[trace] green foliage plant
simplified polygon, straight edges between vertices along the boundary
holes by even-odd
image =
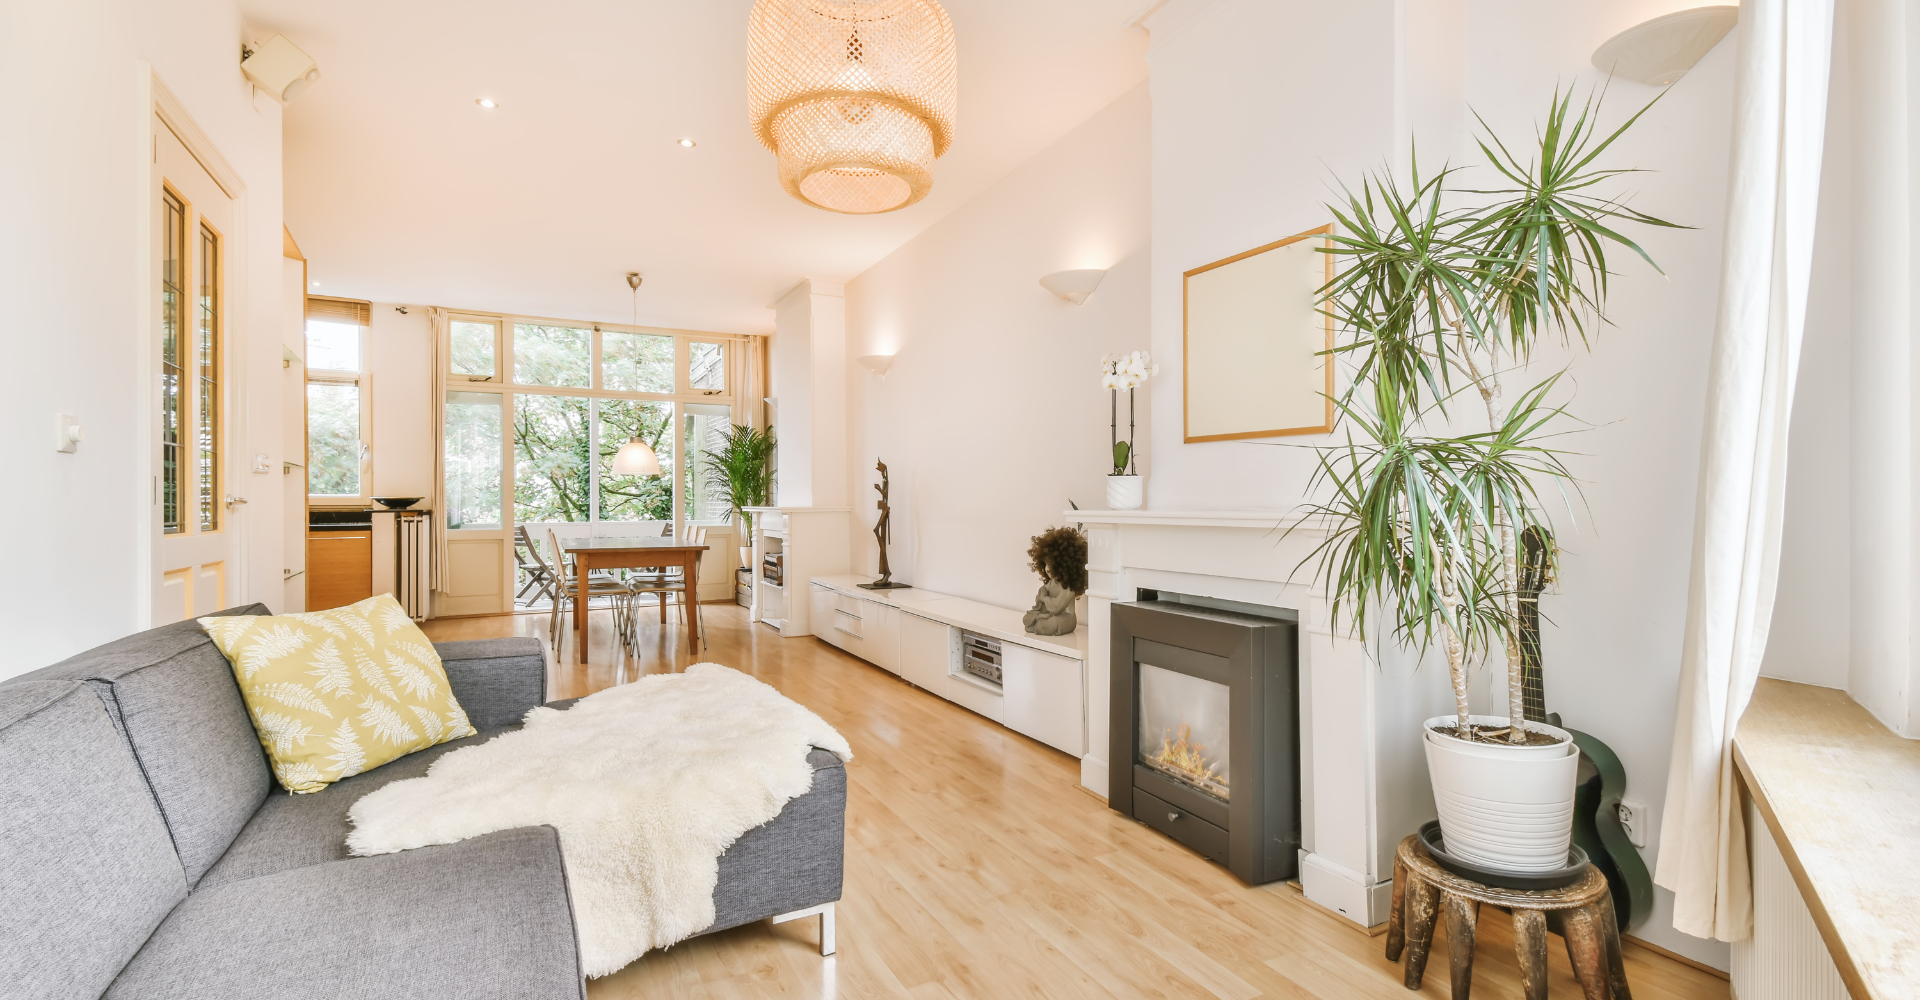
[[[766,506],[770,499],[775,441],[771,430],[761,431],[747,425],[735,424],[725,437],[719,450],[702,450],[707,463],[708,484],[718,498],[729,506],[742,521],[747,539],[751,537],[753,527],[750,507]]]
[[[1658,270],[1644,249],[1619,230],[1631,225],[1678,228],[1597,192],[1632,171],[1596,166],[1598,159],[1652,106],[1651,102],[1609,133],[1599,126],[1600,98],[1556,93],[1530,147],[1509,147],[1482,121],[1478,150],[1500,179],[1493,189],[1458,188],[1455,167],[1422,176],[1416,153],[1406,183],[1387,173],[1371,175],[1335,205],[1337,275],[1320,289],[1321,306],[1343,333],[1329,355],[1345,363],[1351,381],[1334,403],[1345,443],[1320,448],[1305,517],[1329,531],[1306,559],[1331,596],[1331,615],[1365,641],[1378,616],[1400,643],[1423,651],[1438,642],[1446,652],[1460,735],[1470,736],[1467,668],[1496,649],[1507,655],[1510,719],[1523,719],[1517,579],[1518,533],[1546,522],[1547,492],[1570,507],[1578,487],[1552,441],[1568,413],[1549,401],[1563,374],[1558,372],[1506,398],[1501,378],[1523,370],[1543,336],[1577,337],[1584,348],[1606,320],[1610,246],[1627,250]],[[1480,399],[1487,430],[1453,434],[1450,406],[1463,397]],[[1505,738],[1521,744],[1527,736],[1516,723]]]

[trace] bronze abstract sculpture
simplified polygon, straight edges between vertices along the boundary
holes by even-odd
[[[890,538],[890,510],[889,499],[890,483],[887,466],[883,461],[877,461],[876,468],[881,476],[881,482],[872,486],[879,494],[877,505],[880,515],[873,530],[879,549],[879,578],[873,583],[856,585],[863,589],[876,590],[911,589],[911,585],[892,581],[888,553]]]

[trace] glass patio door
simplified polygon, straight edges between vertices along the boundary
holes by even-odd
[[[530,539],[550,563],[552,536],[651,536],[689,520],[728,517],[712,500],[699,456],[730,428],[732,402],[725,379],[726,342],[704,335],[453,314],[448,320],[449,386],[445,424],[447,571],[435,614],[500,613],[541,596],[524,571],[533,561],[524,544]],[[651,447],[661,466],[658,475],[616,475],[612,463],[622,446],[636,438]],[[701,568],[725,588],[731,549],[721,565]],[[727,527],[719,524],[716,546],[728,546]]]

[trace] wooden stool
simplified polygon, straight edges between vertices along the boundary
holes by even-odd
[[[1415,835],[1402,840],[1396,854],[1391,916],[1386,937],[1386,958],[1397,962],[1404,947],[1407,953],[1404,983],[1409,990],[1419,990],[1430,949],[1436,913],[1445,909],[1453,1000],[1467,1000],[1470,992],[1475,927],[1482,902],[1511,909],[1524,996],[1529,1000],[1547,999],[1547,935],[1549,920],[1564,935],[1575,975],[1587,1000],[1631,1000],[1624,969],[1617,924],[1608,883],[1599,870],[1590,866],[1583,878],[1569,887],[1547,890],[1517,890],[1492,887],[1459,876],[1439,867]]]

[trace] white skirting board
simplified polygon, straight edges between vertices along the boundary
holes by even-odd
[[[1309,899],[1366,927],[1372,927],[1386,921],[1390,912],[1392,880],[1372,883],[1362,875],[1318,855],[1302,850],[1300,854],[1299,875],[1303,892]]]
[[[1755,807],[1748,803],[1747,822],[1751,844],[1753,932],[1749,939],[1732,944],[1730,975],[1733,995],[1740,1000],[1847,1000],[1849,993],[1774,837]]]

